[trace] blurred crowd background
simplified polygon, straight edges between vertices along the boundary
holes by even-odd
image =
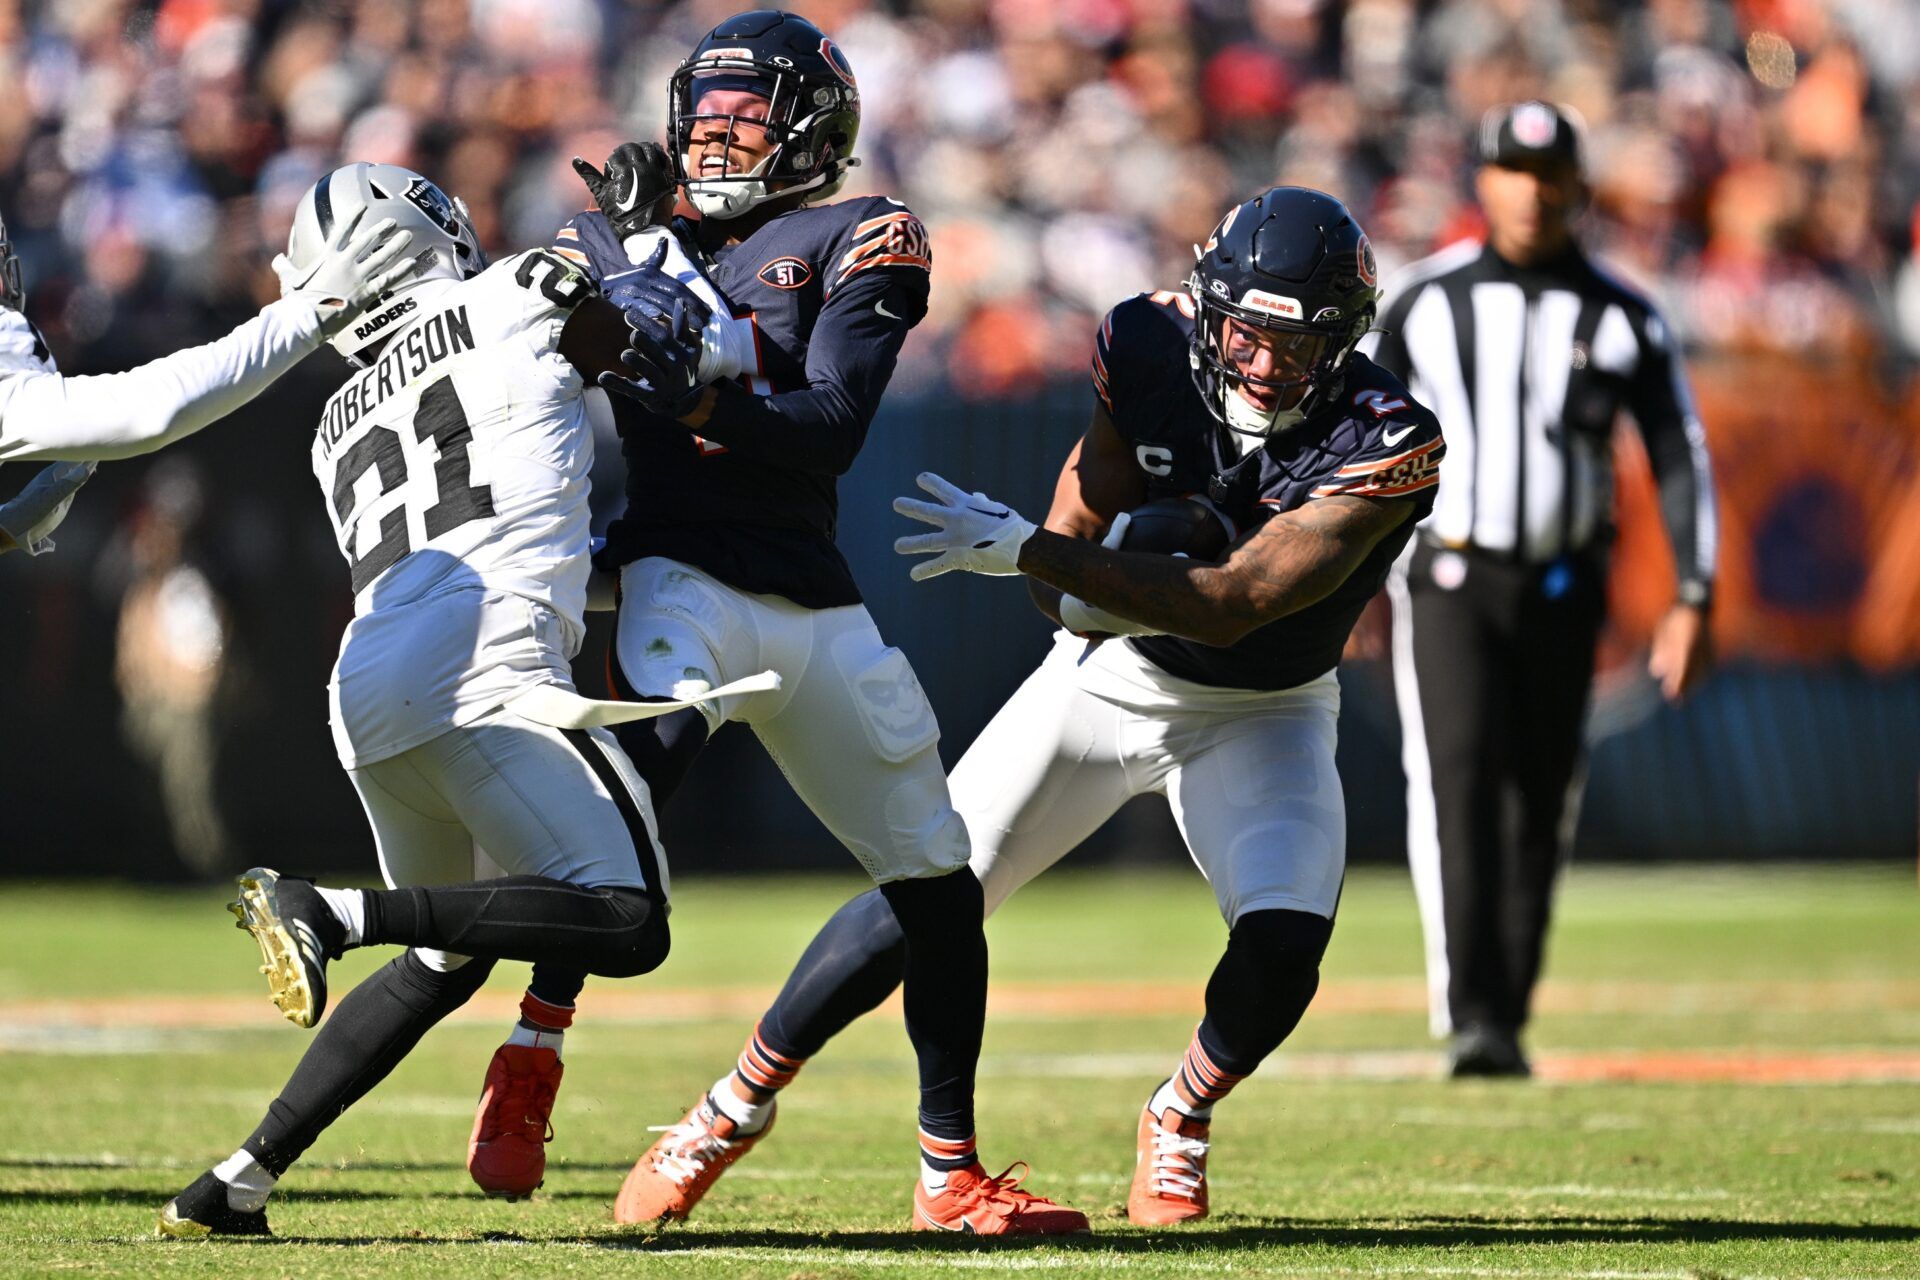
[[[935,253],[933,312],[912,338],[870,453],[845,487],[847,543],[882,619],[925,674],[957,750],[1039,649],[1037,621],[1017,615],[1034,644],[988,663],[897,599],[904,576],[885,560],[884,495],[931,459],[1036,506],[1085,416],[1084,369],[1098,315],[1131,292],[1176,285],[1224,208],[1275,181],[1323,187],[1354,208],[1390,271],[1479,229],[1471,192],[1473,125],[1490,105],[1536,95],[1572,105],[1588,123],[1593,194],[1584,240],[1660,302],[1686,343],[1714,446],[1727,531],[1719,630],[1730,671],[1688,712],[1657,710],[1631,675],[1636,644],[1667,599],[1661,537],[1630,435],[1622,444],[1623,526],[1612,664],[1623,675],[1596,720],[1596,737],[1644,738],[1637,756],[1595,754],[1596,788],[1636,797],[1625,813],[1590,803],[1586,841],[1615,855],[1700,851],[1744,821],[1773,853],[1912,852],[1920,688],[1920,6],[1905,0],[922,0],[819,0],[802,8],[845,49],[863,91],[862,162],[847,189],[899,195],[927,221]],[[610,0],[0,0],[0,209],[25,264],[30,311],[68,372],[121,368],[226,330],[275,294],[270,270],[302,190],[344,159],[403,163],[465,198],[491,252],[540,244],[587,199],[567,160],[663,133],[668,72],[736,0],[625,4]],[[42,815],[24,866],[61,854],[120,866],[130,855],[58,834],[88,794],[56,765],[82,739],[141,785],[210,868],[338,823],[349,845],[359,817],[326,754],[320,685],[349,602],[305,465],[306,424],[341,368],[323,355],[283,390],[161,462],[108,467],[87,492],[51,561],[0,563],[0,590],[32,625],[6,629],[0,720],[59,728],[58,752],[0,734],[0,776],[10,812]],[[1391,851],[1398,819],[1390,725],[1375,667],[1352,667],[1347,750],[1370,807],[1356,811],[1356,853]],[[247,784],[266,762],[322,794],[320,823],[285,789]],[[212,785],[167,776],[182,755],[229,775],[224,819]],[[977,617],[1013,617],[1003,596],[950,587]],[[1773,808],[1817,767],[1842,788]],[[136,840],[154,814],[87,816]],[[738,832],[709,842],[723,861],[766,839]],[[1687,797],[1731,786],[1690,829]],[[1752,767],[1727,784],[1729,747]],[[776,803],[767,823],[802,821]]]
[[[819,0],[806,13],[836,37],[857,69],[865,110],[854,189],[899,194],[925,218],[940,256],[934,314],[916,337],[909,370],[985,399],[1027,389],[1085,362],[1090,322],[1123,295],[1176,282],[1225,206],[1277,180],[1332,190],[1360,213],[1388,270],[1478,229],[1466,179],[1472,123],[1492,104],[1540,95],[1575,106],[1591,127],[1592,243],[1662,300],[1694,347],[1908,363],[1920,353],[1920,278],[1912,254],[1920,208],[1920,8],[1905,0],[1438,0],[928,0],[891,4]],[[216,329],[273,293],[265,262],[281,244],[300,191],[344,158],[407,164],[466,198],[492,251],[539,244],[583,201],[569,156],[601,157],[617,139],[662,135],[666,77],[695,39],[739,0],[654,4],[595,0],[159,0],[18,0],[0,5],[0,202],[34,279],[36,314],[71,365],[119,363]]]

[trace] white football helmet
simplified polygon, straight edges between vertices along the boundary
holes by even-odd
[[[0,308],[24,310],[25,292],[20,265],[3,220],[0,220]]]
[[[484,269],[486,262],[464,202],[450,197],[424,176],[401,166],[360,162],[341,166],[320,180],[301,198],[290,234],[286,256],[294,267],[293,286],[327,290],[333,283],[323,277],[327,268],[326,247],[340,222],[364,217],[368,224],[389,218],[410,233],[417,269],[390,297],[433,280],[464,281]],[[352,364],[364,364],[360,353],[385,338],[391,326],[377,322],[384,313],[375,311],[362,323],[347,325],[327,341]]]

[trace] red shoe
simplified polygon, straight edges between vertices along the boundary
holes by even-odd
[[[498,1047],[489,1066],[470,1141],[467,1167],[471,1177],[487,1195],[513,1199],[525,1198],[542,1185],[546,1160],[545,1145],[554,1137],[550,1118],[565,1067],[555,1049],[507,1044]]]
[[[705,1096],[678,1124],[664,1127],[663,1134],[638,1160],[623,1182],[615,1203],[615,1222],[633,1224],[685,1220],[722,1173],[770,1132],[777,1110],[770,1111],[766,1123],[752,1134],[740,1135],[736,1123],[718,1112]]]
[[[980,1164],[949,1172],[945,1188],[929,1193],[923,1181],[916,1178],[912,1227],[917,1230],[936,1230],[985,1235],[1063,1235],[1089,1232],[1091,1226],[1085,1214],[1018,1188],[1027,1170],[1022,1161],[995,1177],[988,1177]],[[1016,1168],[1023,1172],[1009,1178]]]
[[[1206,1166],[1209,1144],[1209,1123],[1183,1115],[1171,1106],[1155,1118],[1150,1103],[1142,1112],[1137,1135],[1136,1168],[1128,1200],[1128,1217],[1135,1224],[1161,1226],[1203,1219],[1209,1212]]]

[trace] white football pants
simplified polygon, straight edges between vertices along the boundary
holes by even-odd
[[[802,801],[851,852],[876,882],[944,875],[968,862],[967,830],[952,805],[937,748],[939,732],[936,718],[903,652],[886,645],[864,605],[810,610],[777,596],[741,592],[684,563],[653,556],[624,566],[614,646],[626,682],[642,697],[669,697],[687,680],[717,686],[770,668],[782,676],[782,688],[700,706],[711,728],[731,719],[750,725]]]
[[[1089,664],[1080,663],[1086,642],[1062,631],[1052,652],[995,716],[953,770],[953,798],[973,838],[972,867],[983,883],[988,913],[1080,844],[1132,796],[1155,791],[1166,797],[1193,860],[1210,883],[1227,924],[1254,910],[1289,909],[1332,918],[1344,876],[1345,809],[1334,753],[1340,689],[1333,674],[1276,694],[1214,690],[1166,675],[1119,641],[1109,641]],[[1115,672],[1142,691],[1138,699],[1124,693]]]
[[[390,887],[447,885],[506,874],[536,875],[591,887],[624,886],[668,892],[667,869],[647,788],[609,730],[564,730],[538,724],[501,709],[394,756],[348,771],[373,826],[383,876]]]

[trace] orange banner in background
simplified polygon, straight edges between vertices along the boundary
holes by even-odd
[[[1784,663],[1854,661],[1877,670],[1920,663],[1920,393],[1901,401],[1887,393],[1866,369],[1854,372],[1751,359],[1723,359],[1698,363],[1690,371],[1712,454],[1719,511],[1718,582],[1714,629],[1721,655]],[[1643,643],[1674,596],[1673,564],[1645,451],[1631,429],[1617,439],[1620,535],[1612,571],[1613,622],[1621,640]]]

